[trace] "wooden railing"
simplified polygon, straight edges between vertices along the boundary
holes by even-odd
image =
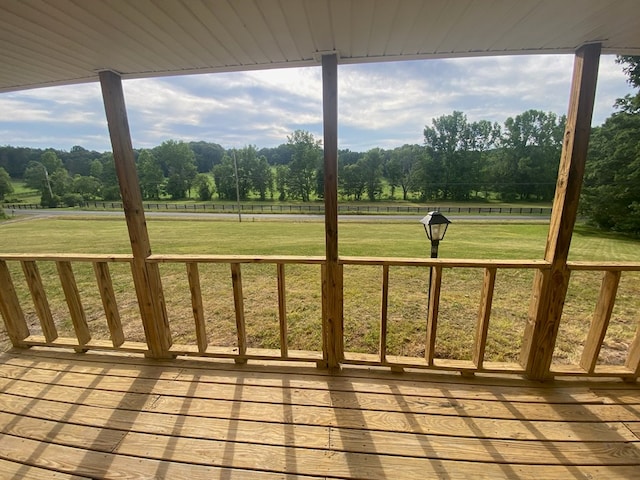
[[[606,262],[576,262],[567,263],[570,272],[602,272],[602,278],[593,315],[584,345],[579,365],[552,365],[551,369],[552,375],[615,375],[630,379],[640,377],[640,303],[638,303],[638,291],[634,292],[632,301],[635,303],[634,316],[637,323],[637,328],[634,337],[630,343],[624,364],[620,366],[598,365],[598,359],[609,325],[616,302],[619,284],[624,273],[640,272],[640,263]]]
[[[496,279],[507,270],[549,271],[549,263],[544,261],[520,261],[340,257],[339,265],[340,277],[344,267],[366,267],[380,271],[380,289],[379,344],[376,353],[345,352],[341,341],[338,349],[341,363],[380,366],[396,369],[413,368],[454,371],[465,373],[507,373],[526,374],[525,362],[504,362],[488,361],[485,354],[492,311]],[[173,269],[171,279],[162,275],[162,288],[166,290],[170,283],[181,276],[188,284],[190,307],[192,314],[192,342],[171,343],[165,356],[185,355],[234,359],[238,363],[254,360],[304,361],[326,366],[329,336],[320,335],[322,347],[312,350],[290,348],[287,276],[287,266],[307,266],[318,269],[317,284],[310,283],[303,287],[321,293],[325,280],[325,257],[277,256],[152,255],[145,262]],[[131,255],[31,255],[0,255],[0,309],[9,338],[15,347],[50,346],[71,348],[79,351],[112,349],[151,354],[145,338],[128,339],[123,326],[120,308],[109,265],[115,263],[132,265],[133,259]],[[640,263],[614,263],[572,262],[568,264],[570,271],[602,271],[603,277],[592,320],[578,365],[551,365],[551,375],[618,376],[631,379],[638,378],[640,369],[640,328],[630,344],[624,366],[598,365],[598,358],[612,314],[620,279],[625,272],[640,271]],[[389,355],[388,341],[390,274],[396,268],[432,269],[431,293],[425,322],[424,357]],[[475,327],[458,333],[468,336],[472,346],[467,359],[437,357],[436,352],[442,281],[446,269],[477,269],[482,277]],[[276,292],[278,349],[252,346],[248,340],[243,275],[244,268],[254,264],[270,265],[277,280]],[[235,341],[218,344],[209,336],[200,268],[208,264],[228,265],[231,288]],[[92,265],[102,308],[99,316],[107,322],[108,338],[93,338],[83,301],[87,294],[81,294],[73,266],[82,263]],[[47,291],[54,287],[59,289],[68,309],[68,319],[53,318]],[[33,313],[30,320],[22,308],[30,302]],[[60,325],[68,320],[67,336],[59,334]],[[38,265],[47,265],[49,275],[42,275]],[[319,304],[327,300],[319,293],[316,297]],[[324,314],[324,305],[313,305],[316,309]],[[186,320],[169,316],[170,322]],[[81,285],[90,281],[85,273]],[[167,306],[175,299],[172,295]],[[176,268],[184,264],[185,270]]]

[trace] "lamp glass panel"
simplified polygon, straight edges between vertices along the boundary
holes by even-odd
[[[447,224],[433,224],[429,226],[431,231],[431,240],[435,240],[439,241],[443,238],[447,228]]]

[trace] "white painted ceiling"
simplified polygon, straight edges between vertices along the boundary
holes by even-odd
[[[95,81],[99,70],[114,70],[126,78],[315,65],[323,52],[338,51],[341,63],[463,56],[545,53],[571,53],[585,43],[601,42],[605,53],[640,55],[640,0],[0,0],[0,91],[10,91],[52,85]]]

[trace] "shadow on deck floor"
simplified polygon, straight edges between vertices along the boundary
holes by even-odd
[[[0,478],[219,478],[223,479],[332,478],[400,479],[525,478],[637,478],[640,471],[640,385],[617,381],[564,379],[546,383],[529,382],[515,377],[474,377],[417,373],[398,374],[385,371],[349,367],[334,375],[304,365],[246,365],[187,359],[158,362],[128,355],[97,353],[76,354],[58,350],[33,348],[0,354],[0,423]]]

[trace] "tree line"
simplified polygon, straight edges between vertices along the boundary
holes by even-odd
[[[492,198],[504,201],[533,200],[550,201],[554,193],[566,119],[551,112],[528,110],[499,124],[483,120],[471,122],[463,112],[456,111],[433,120],[423,129],[424,143],[388,149],[373,148],[365,152],[338,151],[339,193],[343,199],[376,201],[383,199],[463,201]],[[213,199],[297,200],[307,202],[322,198],[324,182],[321,142],[308,131],[297,130],[287,137],[287,142],[273,148],[258,148],[252,145],[234,149],[225,149],[217,143],[168,140],[154,148],[134,151],[142,193],[145,200],[196,198],[205,201]],[[639,234],[640,228],[640,93],[617,100],[617,111],[593,131],[580,209],[598,227]],[[40,192],[43,206],[72,205],[91,200],[119,200],[119,190],[112,154],[87,150],[77,145],[69,151],[2,146],[0,150],[0,200],[10,198],[12,191],[11,178],[24,180],[27,186]],[[640,88],[639,57],[618,57],[635,88]]]
[[[492,195],[501,200],[549,200],[553,194],[565,119],[552,113],[530,110],[507,120],[503,126],[486,121],[470,122],[464,113],[456,111],[433,120],[432,125],[424,127],[424,144],[404,146],[388,150],[374,148],[365,152],[339,151],[339,192],[344,199],[377,201],[383,198],[393,199],[444,200],[463,201]],[[323,177],[322,144],[310,132],[298,130],[287,137],[287,142],[277,147],[259,149],[253,145],[227,150],[215,143],[168,140],[155,148],[136,151],[136,163],[143,197],[147,200],[196,198],[207,201],[216,196],[221,199],[247,198],[310,201],[321,198],[323,193]],[[0,148],[0,167],[8,177],[24,180],[27,186],[41,192],[43,205],[59,202],[71,205],[84,200],[117,200],[119,192],[111,153],[90,151],[75,145],[69,152],[5,146]],[[2,191],[6,197],[10,187],[5,186]]]

